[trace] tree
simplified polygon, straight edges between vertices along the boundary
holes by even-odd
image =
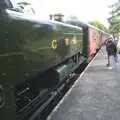
[[[112,17],[109,21],[110,25],[109,29],[111,33],[112,33],[114,37],[119,37],[120,35],[120,16],[118,17],[119,16],[116,16]]]
[[[111,9],[112,7],[112,10],[110,14],[113,16],[119,16],[120,14],[120,0],[117,0],[119,1],[109,6]]]
[[[103,24],[96,20],[88,22],[90,24],[96,27],[97,28],[102,30],[108,32],[108,30]]]
[[[109,29],[110,31],[113,35],[115,37],[119,38],[120,34],[120,0],[117,1],[119,2],[117,2],[110,6],[110,7],[112,10],[110,14],[112,15],[110,16],[112,17],[108,18],[108,23],[109,21],[110,25]]]

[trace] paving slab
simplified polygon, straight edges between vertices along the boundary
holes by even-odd
[[[106,65],[107,61],[107,57],[105,49],[105,47],[102,47],[101,49],[92,61],[78,79],[72,87],[67,93],[65,96],[56,107],[48,117],[47,120],[120,120],[120,63],[116,64],[114,62],[114,60],[111,60],[114,64],[112,65],[113,69],[111,70],[110,71]]]

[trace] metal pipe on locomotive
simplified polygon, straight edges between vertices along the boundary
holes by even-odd
[[[3,120],[25,120],[30,119],[32,112],[36,111],[42,102],[40,102],[45,94],[49,92],[49,90],[53,90],[67,78],[83,61],[89,59],[96,51],[99,47],[100,49],[102,42],[110,35],[104,32],[93,28],[88,25],[82,23],[78,26],[57,22],[49,20],[45,21],[40,20],[33,16],[28,16],[21,12],[17,11],[12,8],[11,4],[5,3],[4,4],[0,2],[0,62],[0,117]]]

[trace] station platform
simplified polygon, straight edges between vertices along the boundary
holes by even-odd
[[[59,103],[48,117],[47,120],[120,120],[120,64],[114,64],[113,70],[112,68],[110,71],[106,65],[107,61],[107,57],[105,49],[105,47],[102,47],[97,54],[89,64],[85,70],[76,81],[75,83],[67,93],[64,97]]]

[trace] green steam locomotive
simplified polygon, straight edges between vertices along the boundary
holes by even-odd
[[[79,26],[48,20],[44,21],[38,19],[34,16],[30,16],[25,14],[24,12],[19,9],[14,8],[9,0],[1,0],[0,3],[0,116],[1,120],[30,120],[33,113],[40,107],[43,102],[43,98],[48,98],[50,93],[49,91],[54,89],[68,77],[78,66],[93,55],[101,46],[101,45],[106,38],[109,37],[109,34],[89,26],[81,23]],[[35,120],[37,115],[32,119]],[[47,93],[47,97],[45,96]]]

